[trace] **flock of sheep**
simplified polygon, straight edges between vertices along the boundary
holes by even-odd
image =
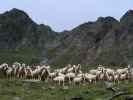
[[[15,78],[29,79],[33,79],[57,83],[57,84],[65,86],[63,85],[66,84],[73,84],[90,83],[95,83],[98,81],[107,81],[118,82],[122,80],[127,80],[132,79],[133,75],[133,71],[129,64],[128,67],[116,69],[113,69],[100,65],[95,69],[88,70],[87,72],[83,72],[81,69],[81,65],[80,64],[76,65],[73,65],[69,64],[63,68],[57,69],[50,69],[52,68],[48,65],[29,66],[28,67],[25,63],[21,64],[17,62],[16,62],[10,66],[8,64],[4,63],[0,65],[0,71],[2,75],[3,73],[4,77],[6,77],[10,79]]]

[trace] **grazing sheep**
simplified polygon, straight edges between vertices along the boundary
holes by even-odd
[[[50,73],[49,71],[49,79],[51,80],[56,77],[58,73],[56,72],[54,72]]]
[[[9,66],[7,65],[9,64],[4,63],[0,65],[0,70],[3,74],[3,76],[7,77],[9,79],[15,78],[30,79],[35,79],[45,81],[45,80],[49,82],[49,81],[53,82],[57,82],[60,86],[62,82],[63,87],[65,83],[69,83],[75,84],[73,85],[80,84],[86,82],[92,83],[94,82],[96,83],[98,81],[114,81],[114,83],[121,81],[119,80],[123,81],[126,80],[133,79],[133,69],[129,64],[127,68],[112,69],[106,66],[100,65],[95,69],[93,69],[89,70],[89,73],[86,73],[82,72],[80,64],[76,65],[73,65],[69,64],[66,66],[65,66],[62,68],[51,70],[51,67],[49,65],[45,65],[29,66],[30,65],[26,66],[27,65],[23,63],[21,64],[17,62],[16,62]]]
[[[53,81],[58,82],[59,85],[61,85],[61,81],[64,87],[65,77],[66,76],[61,75],[63,76],[58,76],[53,79]]]
[[[84,79],[88,82],[92,83],[94,81],[96,84],[96,75],[86,73],[84,76]]]
[[[72,73],[68,73],[64,76],[67,78],[68,78],[69,82],[70,84],[71,82],[76,75],[75,74],[75,73],[70,72]]]
[[[114,82],[117,82],[118,84],[120,77],[120,76],[116,71],[114,74]]]
[[[106,68],[106,73],[109,75],[114,76],[114,72],[116,71],[112,70],[114,69]]]
[[[6,74],[7,78],[11,79],[12,77],[13,68],[9,67],[6,69]]]
[[[25,77],[29,79],[33,78],[33,76],[32,69],[28,66],[27,65]]]
[[[128,77],[126,73],[120,75],[120,80],[126,80]]]
[[[95,75],[97,74],[98,70],[96,69],[92,69],[88,71],[90,72],[88,73]]]
[[[74,85],[79,84],[80,85],[83,80],[83,77],[74,77],[74,80],[73,78]]]
[[[128,68],[124,68],[122,69],[117,69],[116,72],[120,74],[123,74],[128,72]]]
[[[41,80],[44,81],[48,79],[49,75],[49,69],[48,71],[49,67],[48,69],[46,68],[45,70],[45,67],[42,71],[41,76]]]

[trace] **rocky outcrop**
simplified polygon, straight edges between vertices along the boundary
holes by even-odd
[[[38,60],[43,63],[47,63],[57,65],[64,65],[68,63],[77,64],[79,63],[87,65],[90,64],[97,64],[101,63],[102,64],[121,65],[125,64],[132,63],[133,55],[133,11],[131,10],[127,11],[121,18],[120,21],[119,21],[114,18],[109,16],[107,17],[99,17],[96,21],[84,23],[73,29],[69,31],[60,32],[54,32],[49,26],[41,24],[41,25],[36,24],[25,12],[14,8],[15,9],[13,9],[2,14],[0,14],[0,48],[4,48],[7,49],[11,48],[14,50],[24,48],[28,48],[37,49],[39,56],[42,59]]]

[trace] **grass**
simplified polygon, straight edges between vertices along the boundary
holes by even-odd
[[[1,79],[0,82],[0,100],[71,100],[72,97],[80,97],[84,100],[108,100],[109,97],[113,95],[111,91],[106,90],[104,84],[103,84],[99,82],[96,84],[89,84],[78,86],[69,86],[69,87],[65,89],[64,87],[58,86],[54,84],[54,86],[51,82],[50,84],[42,82],[37,83],[25,82],[24,82],[20,80],[13,80]],[[133,83],[129,83],[123,82],[118,85],[115,85],[115,87],[120,88],[123,90],[128,90],[128,91],[133,93]],[[117,100],[123,100],[122,98],[116,99]]]
[[[23,63],[21,62],[23,62],[27,64],[39,63],[41,59],[40,60],[40,56],[38,52],[40,51],[30,48],[22,48],[20,49],[15,49],[17,50],[11,49],[0,49],[0,63],[2,63],[6,62],[10,64],[11,64],[16,61],[19,62]]]

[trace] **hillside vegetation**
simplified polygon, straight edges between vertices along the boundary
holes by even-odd
[[[44,63],[53,65],[58,66],[63,66],[69,63],[73,64],[77,64],[80,63],[85,66],[90,65],[101,64],[114,65],[119,65],[123,66],[124,65],[131,64],[133,59],[133,11],[131,10],[127,11],[120,19],[120,21],[119,21],[114,18],[110,16],[104,17],[100,17],[95,21],[92,22],[90,21],[82,24],[69,31],[60,32],[56,32],[52,30],[49,26],[42,24],[38,24],[33,21],[25,12],[15,8],[2,14],[0,14],[0,63],[7,62],[7,63],[11,63],[17,60],[18,61],[25,62],[29,64],[38,63]]]
[[[0,82],[0,99],[3,100],[74,100],[74,98],[80,98],[80,100],[108,100],[114,95],[113,92],[110,91],[106,89],[105,85],[102,83],[92,84],[88,84],[80,86],[69,86],[61,87],[51,83],[52,84],[48,84],[43,82],[34,83],[30,82],[25,82],[21,80],[11,80],[1,79]],[[116,88],[121,90],[118,91],[127,91],[131,93],[133,93],[133,84],[131,83],[123,82],[125,83],[120,83],[119,85],[117,84],[113,86]],[[115,99],[112,100],[125,100],[124,97],[119,97]]]

